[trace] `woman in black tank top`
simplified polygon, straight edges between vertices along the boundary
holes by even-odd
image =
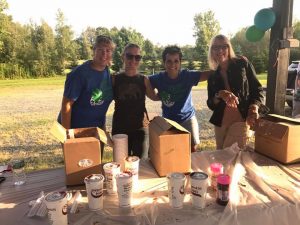
[[[142,56],[141,55],[141,50],[139,46],[135,44],[128,44],[123,51],[122,57],[124,64],[124,72],[122,72],[113,76],[113,89],[115,105],[115,108],[113,116],[112,129],[112,134],[128,134],[128,155],[134,155],[143,158],[148,158],[148,150],[149,146],[148,141],[148,128],[149,120],[145,104],[146,95],[153,100],[159,100],[159,99],[150,84],[148,77],[138,73],[138,70]]]

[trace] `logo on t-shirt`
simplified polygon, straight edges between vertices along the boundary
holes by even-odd
[[[94,89],[92,92],[90,102],[91,106],[98,106],[104,104],[104,102],[109,102],[112,100],[113,96],[112,86],[110,81],[109,77],[104,77],[99,88]]]
[[[92,95],[90,100],[90,104],[93,106],[98,105],[102,105],[104,101],[103,96],[103,92],[99,89],[95,89],[94,91],[93,89]]]
[[[162,103],[166,106],[168,107],[172,107],[175,103],[175,100],[174,102],[171,96],[172,95],[164,91],[160,94],[160,95]]]

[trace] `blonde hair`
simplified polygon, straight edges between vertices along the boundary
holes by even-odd
[[[111,48],[112,52],[115,48],[116,47],[112,39],[111,38],[111,37],[104,35],[98,35],[95,40],[94,42],[93,49],[94,51],[97,47],[98,46],[102,44],[107,45]]]
[[[122,54],[124,56],[128,49],[135,48],[139,49],[141,52],[141,50],[140,46],[134,43],[130,43],[125,46],[123,51]]]
[[[223,41],[228,45],[229,55],[228,53],[229,60],[231,60],[236,57],[235,53],[229,40],[225,35],[219,34],[212,38],[211,42],[210,43],[208,54],[208,62],[210,69],[215,70],[216,70],[219,65],[217,61],[214,58],[212,54],[212,47],[214,43],[218,40]]]

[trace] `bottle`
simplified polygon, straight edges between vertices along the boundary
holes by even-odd
[[[25,161],[22,159],[13,159],[11,163],[13,174],[13,182],[15,186],[19,186],[25,184],[27,179],[24,168],[25,166]]]
[[[211,179],[211,183],[210,181],[211,187],[214,189],[212,190],[217,190],[217,177],[221,174],[223,173],[223,165],[220,163],[213,163],[210,165]]]
[[[217,181],[217,203],[224,206],[229,202],[229,190],[230,180],[230,176],[225,174],[222,174],[218,176]]]

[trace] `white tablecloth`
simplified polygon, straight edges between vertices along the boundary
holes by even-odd
[[[102,224],[116,225],[121,224],[136,225],[140,224],[151,225],[175,224],[190,225],[198,224],[209,225],[232,225],[236,224],[249,225],[255,224],[274,225],[299,225],[300,221],[300,164],[285,166],[280,164],[252,151],[240,151],[235,145],[230,148],[218,151],[207,151],[192,153],[192,170],[197,171],[203,171],[209,173],[208,169],[211,162],[219,162],[223,164],[226,172],[231,176],[232,180],[230,188],[230,202],[226,207],[218,205],[215,200],[215,194],[210,188],[207,197],[206,206],[204,210],[195,209],[191,204],[191,199],[189,179],[186,185],[186,192],[183,209],[173,209],[169,206],[167,194],[167,183],[166,178],[159,178],[150,161],[141,161],[140,170],[139,192],[134,193],[132,207],[128,209],[119,208],[117,196],[104,195],[104,209],[98,212],[88,211],[87,198],[83,198],[78,207],[79,211],[75,214],[68,214],[69,224],[79,225]],[[47,193],[54,190],[66,189],[64,182],[64,169],[59,169],[34,172],[28,175],[28,183],[20,187],[13,187],[10,177],[0,185],[0,224],[9,225],[20,225],[49,224],[47,217],[43,218],[37,217],[28,218],[27,214],[30,208],[28,202],[36,198],[42,189]],[[85,197],[86,195],[84,186],[78,188]],[[75,191],[72,187],[67,191]]]

